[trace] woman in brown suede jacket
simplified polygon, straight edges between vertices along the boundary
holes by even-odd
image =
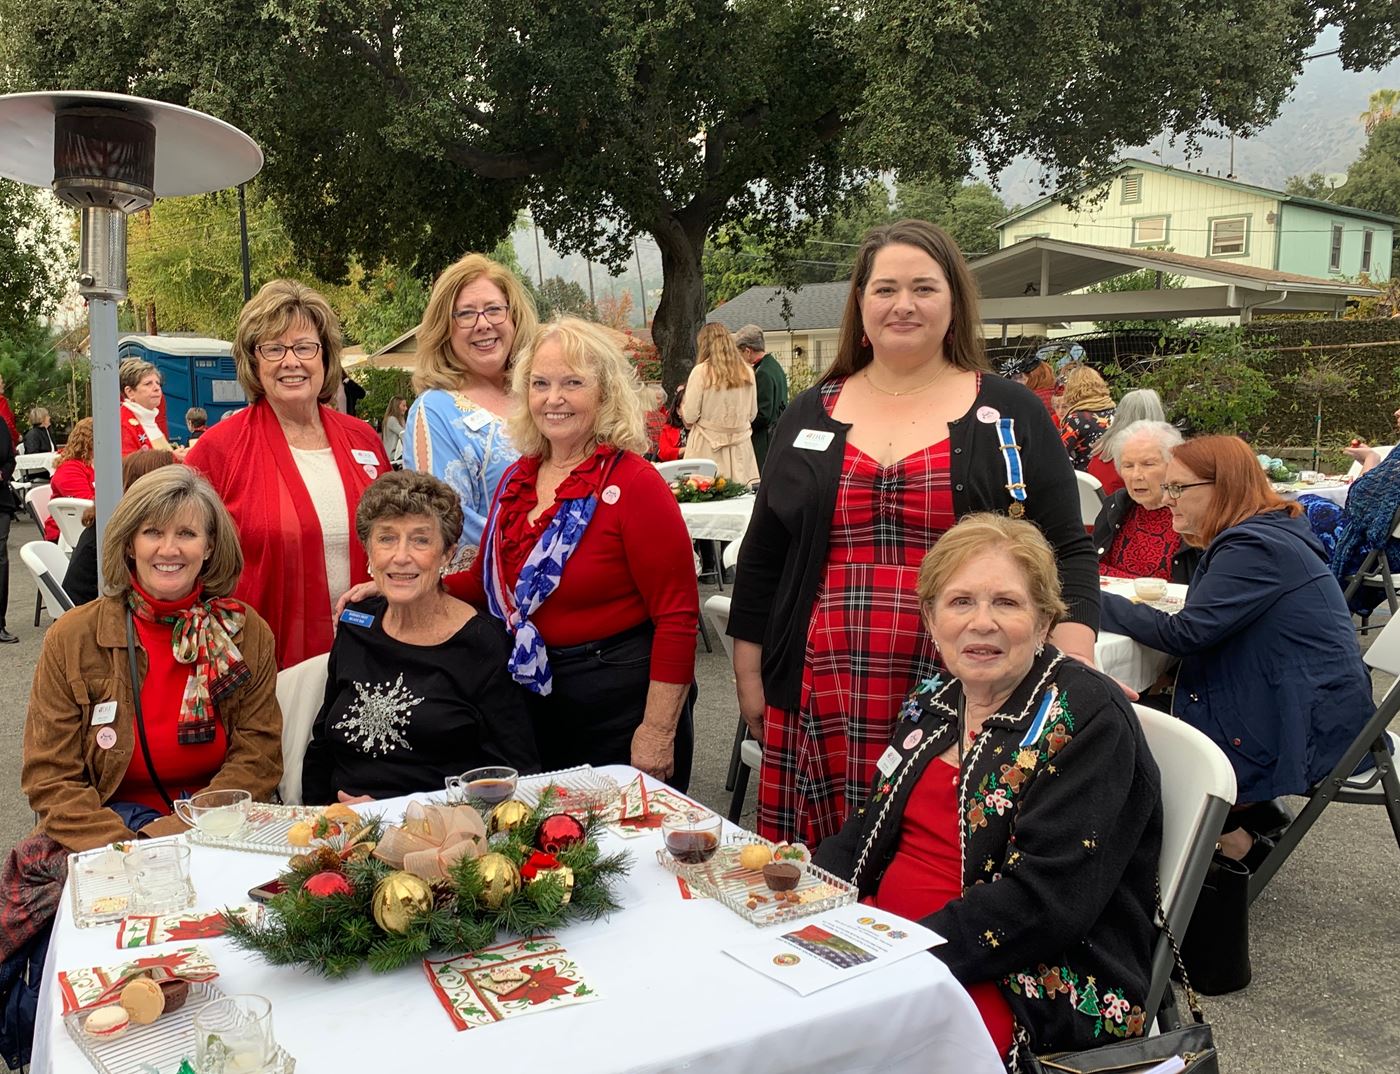
[[[34,681],[25,731],[22,786],[38,816],[38,829],[69,851],[80,851],[117,841],[178,833],[186,827],[171,811],[170,800],[207,789],[245,789],[256,802],[269,800],[281,777],[281,716],[275,695],[276,671],[272,632],[257,612],[230,597],[242,568],[242,554],[231,518],[206,480],[184,467],[167,467],[137,480],[120,502],[106,530],[102,554],[106,596],[66,613],[48,631]],[[141,687],[133,692],[129,638]],[[138,730],[137,694],[145,744]]]

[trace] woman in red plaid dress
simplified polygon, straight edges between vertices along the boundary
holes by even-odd
[[[835,833],[866,793],[906,696],[931,684],[938,663],[921,621],[915,583],[922,556],[958,518],[975,511],[999,511],[1036,522],[1056,549],[1071,620],[1055,628],[1056,647],[1092,663],[1098,608],[1097,559],[1081,522],[1075,476],[1051,419],[1033,392],[988,373],[974,283],[954,242],[932,224],[911,220],[871,230],[857,255],[836,361],[820,385],[794,398],[774,434],[751,524],[741,550],[729,622],[741,712],[763,749],[757,828],[764,837],[815,843]]]

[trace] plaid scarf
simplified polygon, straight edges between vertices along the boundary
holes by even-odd
[[[241,630],[246,617],[241,603],[231,598],[216,598],[198,601],[191,607],[173,615],[157,615],[148,600],[134,586],[128,596],[128,605],[133,614],[143,621],[172,626],[172,652],[177,663],[194,665],[183,694],[177,725],[177,741],[181,744],[205,744],[214,740],[216,734],[214,704],[250,679],[252,675],[231,637]]]

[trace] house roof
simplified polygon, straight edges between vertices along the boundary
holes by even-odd
[[[732,332],[748,324],[756,324],[765,331],[801,331],[831,329],[839,327],[850,285],[849,280],[829,283],[808,284],[796,289],[775,288],[771,286],[754,286],[708,313],[707,322],[720,322]]]
[[[1249,192],[1264,197],[1345,216],[1350,216],[1395,225],[1400,224],[1400,218],[1319,199],[1290,194],[1237,180],[1126,157],[1111,169],[1107,176],[1115,176],[1124,171],[1148,171],[1160,174],[1172,174],[1206,183]],[[1101,184],[1101,182],[1074,185],[1041,198],[1003,218],[994,226],[1000,229],[1039,210],[1066,195]]]

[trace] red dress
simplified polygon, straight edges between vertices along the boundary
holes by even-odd
[[[918,568],[927,550],[955,523],[949,470],[950,446],[946,439],[884,467],[847,442],[830,534],[827,565],[809,620],[800,707],[796,712],[770,707],[765,712],[765,734],[758,804],[758,829],[768,839],[815,843],[835,833],[866,795],[878,757],[888,744],[902,700],[937,667],[932,642],[923,625],[916,590]],[[834,409],[844,380],[820,389],[828,414]]]
[[[958,768],[937,757],[931,762],[911,792],[900,825],[899,841],[894,856],[883,874],[873,900],[876,906],[911,920],[920,921],[963,894],[963,876],[957,790]],[[1014,1017],[1004,997],[993,982],[979,982],[965,986],[978,1009],[1000,1055],[1006,1056],[1013,1038]]]
[[[1173,529],[1170,510],[1166,507],[1148,510],[1135,503],[1129,509],[1118,532],[1100,562],[1100,574],[1104,576],[1136,578],[1144,577],[1171,580],[1173,558],[1181,550],[1181,536]]]

